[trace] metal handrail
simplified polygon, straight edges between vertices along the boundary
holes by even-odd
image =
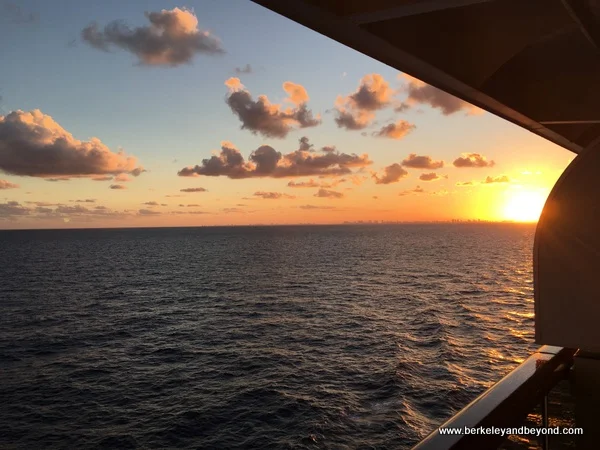
[[[531,410],[537,405],[545,401],[545,396],[559,381],[565,378],[573,361],[574,349],[550,346],[542,346],[515,369],[416,445],[413,450],[466,449],[481,449],[496,448],[508,437],[497,434],[440,434],[440,428],[477,428],[481,427],[516,428],[521,425]]]

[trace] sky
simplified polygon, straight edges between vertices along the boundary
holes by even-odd
[[[22,0],[18,2],[0,1],[0,51],[3,63],[0,72],[0,229],[182,226],[353,222],[357,221],[536,220],[551,188],[575,154],[293,22],[247,0],[134,1]]]

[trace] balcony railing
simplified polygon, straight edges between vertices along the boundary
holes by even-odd
[[[542,410],[542,427],[548,427],[547,396],[550,390],[560,381],[566,378],[576,350],[551,346],[543,346],[518,367],[468,405],[415,446],[414,450],[467,449],[486,449],[499,447],[508,437],[492,433],[490,428],[520,428],[528,415],[539,404]],[[451,434],[441,434],[440,429],[450,430],[455,429],[466,430],[478,430],[471,433]],[[542,440],[542,447],[548,449],[548,435]]]

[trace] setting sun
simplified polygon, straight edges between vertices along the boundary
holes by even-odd
[[[543,209],[546,197],[542,192],[530,191],[521,191],[517,192],[511,193],[505,205],[503,213],[504,217],[508,220],[512,220],[522,222],[534,222],[538,220]]]

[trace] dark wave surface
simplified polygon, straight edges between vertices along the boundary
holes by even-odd
[[[0,448],[58,448],[355,449],[407,448],[522,361],[533,349],[533,303],[531,257],[534,227],[529,225],[428,225],[326,226],[1,232],[0,335]]]

